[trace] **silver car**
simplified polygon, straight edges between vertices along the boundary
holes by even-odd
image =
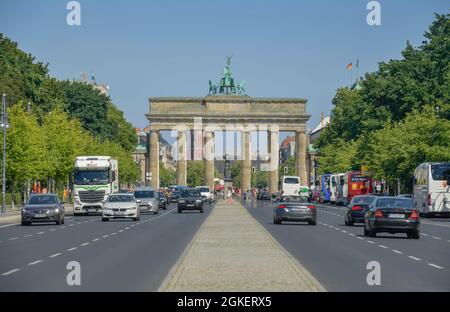
[[[109,195],[107,199],[103,202],[102,217],[102,221],[108,221],[111,219],[119,219],[130,218],[134,221],[140,220],[140,213],[139,208],[133,195],[128,193],[117,193]]]
[[[273,219],[274,224],[280,224],[284,221],[306,222],[310,225],[316,225],[317,221],[317,211],[316,207],[313,203],[309,202],[307,198],[299,196],[285,196],[275,203]]]
[[[148,187],[138,187],[134,192],[134,196],[136,200],[141,212],[146,212],[156,214],[160,213],[159,212],[159,206],[158,193],[153,190],[152,188]]]

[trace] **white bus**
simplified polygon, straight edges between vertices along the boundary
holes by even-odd
[[[337,174],[332,174],[330,184],[330,201],[332,204],[336,204],[337,203],[339,198],[340,198],[341,183],[341,179],[343,183],[343,179],[345,174],[343,173],[339,173]]]
[[[450,162],[443,162],[439,163],[421,163],[416,169],[414,173],[413,202],[414,208],[418,209],[421,214],[435,216],[450,216]]]
[[[282,187],[283,195],[293,196],[297,196],[299,195],[299,191],[301,187],[300,182],[300,178],[297,176],[283,176],[282,181]]]

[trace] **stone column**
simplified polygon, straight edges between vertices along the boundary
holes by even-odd
[[[300,177],[301,185],[309,185],[308,180],[307,182],[306,160],[306,135],[304,131],[298,131],[297,129],[296,134],[296,153],[297,171],[297,175]]]
[[[177,138],[177,185],[182,186],[186,186],[186,136],[184,131],[178,131]]]
[[[211,131],[205,131],[204,134],[204,150],[205,172],[205,185],[209,186],[210,190],[214,190],[214,176],[215,172],[214,161],[215,154],[214,153],[214,133]]]
[[[242,140],[241,138],[242,147],[241,176],[241,185],[243,193],[246,190],[251,188],[251,150],[250,135],[251,135],[249,131],[245,131],[243,132],[242,133]]]
[[[150,134],[150,165],[151,179],[150,183],[151,187],[158,191],[159,187],[159,182],[160,184],[159,175],[159,155],[160,151],[159,144],[160,144],[159,139],[159,131],[155,130],[152,130]]]
[[[279,165],[279,131],[275,130],[271,130],[269,133],[269,137],[268,144],[270,151],[270,161],[269,184],[269,188],[270,194],[277,192],[279,189],[278,185],[279,179],[278,169]]]

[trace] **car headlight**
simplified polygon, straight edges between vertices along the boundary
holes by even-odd
[[[60,211],[60,209],[58,208],[56,208],[52,211],[55,213],[59,213]]]
[[[185,203],[185,200],[179,200],[179,203]]]
[[[32,212],[28,209],[27,208],[23,208],[22,211],[24,213],[29,213]]]
[[[201,203],[203,201],[201,200],[196,200],[196,203]]]

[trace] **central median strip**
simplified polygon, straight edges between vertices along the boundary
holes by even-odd
[[[266,231],[262,225],[250,215],[246,209],[238,203],[228,204],[224,201],[220,201],[216,205],[180,258],[161,285],[159,291],[284,291],[325,291],[324,287]]]

